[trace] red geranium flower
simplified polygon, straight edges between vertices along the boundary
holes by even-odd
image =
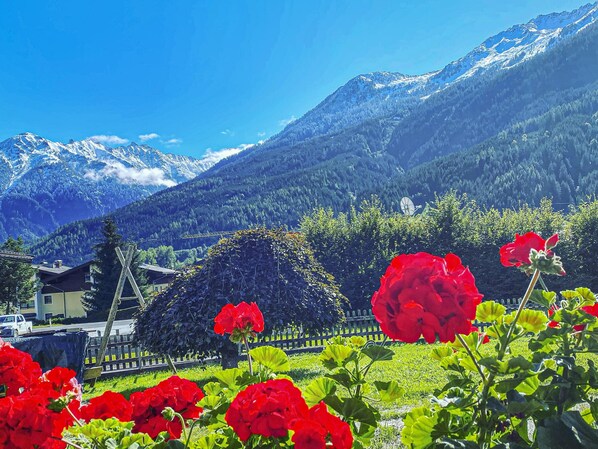
[[[470,271],[462,265],[461,261],[455,254],[449,254],[444,258],[421,252],[413,255],[400,255],[394,258],[380,282],[380,289],[372,296],[372,310],[384,333],[391,338],[409,343],[417,341],[422,335],[427,342],[432,343],[438,337],[441,342],[453,342],[456,334],[466,334],[470,332],[471,322],[475,317],[476,309],[483,296],[478,292],[474,278]]]
[[[81,400],[82,394],[81,386],[77,380],[75,371],[62,367],[55,367],[43,374],[39,380],[39,384],[44,384],[57,393],[56,397],[63,397],[69,394],[73,395],[79,400]]]
[[[286,379],[275,379],[261,383],[250,385],[239,393],[232,402],[224,418],[244,443],[253,434],[269,437],[286,437],[293,423],[300,418],[305,418],[308,414],[308,408],[298,388],[290,381]]]
[[[294,432],[292,440],[295,444],[295,449],[351,449],[353,442],[353,437],[349,425],[337,417],[329,413],[325,404],[322,402],[314,406],[309,411],[309,417],[295,421],[291,428]]]
[[[501,247],[500,252],[500,259],[502,264],[507,267],[513,266],[518,267],[531,265],[530,254],[531,250],[541,251],[545,251],[548,256],[552,254],[551,249],[555,247],[559,239],[558,234],[555,234],[546,240],[534,232],[529,232],[523,235],[516,234],[514,242],[508,243]]]
[[[50,409],[52,396],[59,394],[45,384],[27,391],[17,396],[12,396],[0,399],[0,447],[8,449],[30,449],[35,446],[44,449],[52,449],[65,448],[66,444],[60,441],[63,430],[73,424],[73,420],[69,412],[65,408],[58,412]],[[78,404],[75,400],[73,408],[77,408]]]
[[[0,392],[3,385],[5,388],[5,396],[19,395],[23,389],[29,388],[33,384],[37,382],[38,378],[43,374],[39,364],[32,359],[31,355],[16,348],[0,339]]]
[[[133,410],[131,404],[126,400],[122,394],[108,391],[99,396],[91,399],[87,405],[80,408],[80,417],[88,422],[92,419],[102,419],[115,418],[123,422],[127,422],[132,420],[132,412]]]
[[[179,438],[182,431],[180,423],[176,420],[172,422],[166,420],[161,414],[165,407],[170,407],[187,419],[199,418],[203,408],[196,405],[204,396],[202,390],[193,382],[176,376],[172,376],[157,385],[140,392],[133,393],[130,397],[130,402],[132,406],[132,418],[135,423],[134,431],[146,433],[155,438],[161,431],[167,431],[172,438]]]
[[[264,319],[260,310],[255,302],[250,303],[242,302],[237,305],[229,304],[224,306],[215,318],[214,332],[221,335],[228,334],[232,335],[236,333],[245,334],[258,333],[264,331]]]
[[[55,368],[42,375],[40,366],[33,361],[30,355],[16,349],[0,340],[0,382],[6,386],[8,395],[0,400],[0,448],[13,449],[30,449],[34,447],[41,449],[61,449],[67,446],[61,439],[61,435],[64,429],[73,424],[73,419],[66,406],[73,410],[78,410],[81,388],[75,378],[75,372],[65,368]]]

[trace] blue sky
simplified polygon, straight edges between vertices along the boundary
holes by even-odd
[[[351,78],[359,74],[374,71],[395,71],[414,75],[440,68],[468,52],[488,37],[515,24],[526,22],[539,14],[574,9],[585,2],[560,0],[499,0],[321,1],[309,0],[197,1],[183,0],[30,1],[3,1],[0,7],[0,61],[0,140],[28,130],[53,140],[64,141],[101,135],[139,142],[144,135],[148,144],[169,152],[199,156],[205,152],[255,142],[279,132],[287,121],[302,115]]]

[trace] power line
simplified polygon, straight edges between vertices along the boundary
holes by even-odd
[[[239,231],[215,231],[217,232],[213,232],[194,234],[186,234],[180,237],[182,239],[190,239],[205,238],[221,236],[227,235],[231,235]]]

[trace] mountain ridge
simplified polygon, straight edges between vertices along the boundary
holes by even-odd
[[[419,75],[410,75],[394,72],[374,72],[358,75],[339,88],[299,119],[291,123],[270,140],[288,143],[341,130],[368,118],[380,117],[391,112],[400,117],[408,112],[409,108],[417,105],[431,96],[457,83],[484,72],[511,68],[546,50],[561,41],[577,33],[598,20],[598,3],[589,3],[574,10],[538,16],[525,24],[515,25],[489,38],[466,55],[448,64],[444,68]]]
[[[165,153],[146,145],[139,145],[134,142],[126,146],[112,147],[87,139],[66,143],[56,142],[27,132],[16,135],[0,142],[0,238],[19,235],[29,239],[41,236],[68,222],[104,214],[163,189],[189,180],[208,169],[218,161],[218,154],[213,153],[202,159]]]

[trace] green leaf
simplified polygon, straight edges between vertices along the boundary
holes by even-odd
[[[546,323],[549,321],[548,318],[544,312],[535,310],[528,309],[524,309],[521,313],[517,323],[518,325],[522,326],[525,331],[530,332],[537,333],[546,328]]]
[[[348,372],[344,371],[341,371],[336,373],[327,374],[326,377],[331,379],[335,381],[346,388],[349,388],[355,385],[351,377]]]
[[[476,312],[476,320],[483,322],[493,322],[502,316],[503,316],[506,311],[505,306],[494,301],[485,301],[478,305]]]
[[[530,296],[530,300],[535,303],[538,304],[547,309],[550,308],[555,301],[557,296],[556,292],[549,292],[539,289],[535,289]]]
[[[232,369],[227,369],[216,372],[214,375],[223,385],[229,388],[234,389],[239,388],[238,379],[243,375],[244,371],[238,368],[230,368]]]
[[[400,386],[396,380],[392,380],[387,382],[381,381],[375,381],[374,384],[380,395],[381,400],[385,402],[394,402],[405,394],[405,389]]]
[[[439,361],[446,357],[453,355],[453,349],[447,345],[443,345],[441,346],[437,346],[433,347],[433,348],[430,355],[432,359]]]
[[[388,361],[392,360],[394,356],[394,352],[389,348],[384,347],[379,345],[370,345],[362,348],[361,352],[375,362],[380,361]]]
[[[417,407],[408,412],[404,420],[404,427],[401,434],[403,444],[412,449],[426,449],[434,440],[432,436],[438,421],[438,416],[434,414],[426,407]]]
[[[221,396],[211,395],[206,395],[200,400],[198,404],[203,408],[207,410],[213,410],[218,408],[222,403],[222,398]]]
[[[359,348],[360,348],[366,345],[367,341],[364,337],[360,336],[351,336],[349,339],[349,343],[353,346]]]
[[[562,416],[553,417],[546,419],[543,426],[539,426],[537,433],[537,441],[539,449],[598,449],[598,432],[586,423],[579,412],[565,412]]]
[[[525,378],[516,388],[517,391],[528,396],[533,394],[537,390],[540,385],[540,382],[537,375],[535,376],[530,376]]]
[[[203,386],[203,390],[206,395],[218,395],[222,390],[222,384],[218,382],[208,382]]]
[[[438,449],[480,449],[476,442],[471,441],[463,440],[458,440],[443,438],[434,446]]]
[[[331,344],[324,349],[320,356],[320,360],[326,368],[331,370],[343,366],[353,359],[357,356],[357,352],[353,349],[347,346],[336,344]]]
[[[308,405],[311,406],[317,404],[322,401],[327,397],[335,393],[336,389],[336,382],[329,378],[323,377],[314,379],[305,389],[304,392],[304,397]]]
[[[569,300],[579,297],[579,293],[577,291],[569,290],[565,290],[560,292],[561,295],[564,299]]]
[[[479,364],[486,367],[491,371],[495,373],[504,374],[511,374],[531,369],[533,365],[530,361],[521,356],[517,356],[506,361],[499,361],[494,357],[488,357],[482,358],[479,362]]]
[[[575,290],[583,300],[583,302],[582,306],[591,305],[593,305],[596,301],[596,296],[590,289],[583,287],[579,287],[575,289]]]
[[[478,372],[478,369],[474,362],[472,361],[470,357],[466,356],[468,357],[463,357],[459,359],[459,365],[471,372]]]
[[[230,447],[226,444],[228,439],[225,435],[212,433],[201,437],[195,441],[194,441],[192,445],[193,449],[214,449],[225,448]]]
[[[343,417],[345,421],[349,422],[358,428],[362,424],[366,424],[374,428],[376,427],[380,416],[378,411],[367,404],[362,400],[357,398],[339,398],[336,396],[329,396],[325,402],[338,413]]]
[[[250,350],[249,353],[252,358],[255,362],[264,366],[274,372],[285,372],[290,370],[290,365],[286,353],[281,349],[270,346],[262,346]]]

